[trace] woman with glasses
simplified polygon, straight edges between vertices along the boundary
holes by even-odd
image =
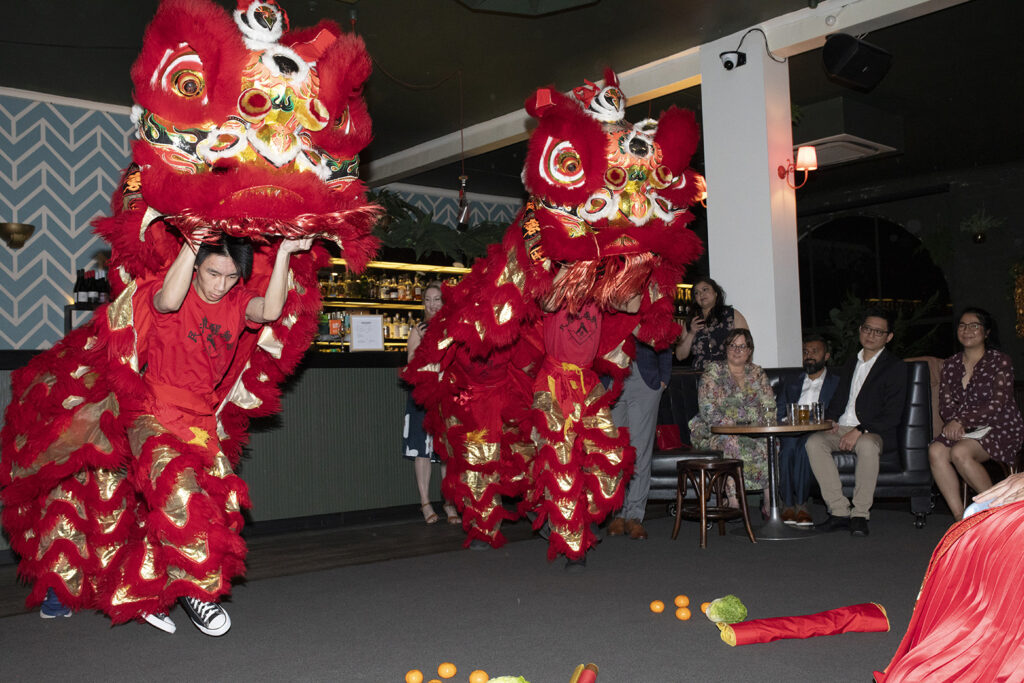
[[[677,343],[675,351],[676,359],[681,361],[690,356],[692,367],[696,370],[704,370],[707,363],[711,361],[719,361],[727,359],[726,336],[735,328],[748,328],[747,322],[742,314],[731,306],[725,305],[725,292],[719,284],[709,277],[704,277],[696,281],[691,290],[692,298],[700,310],[685,327],[682,335]]]
[[[1010,356],[995,349],[996,339],[993,320],[987,311],[971,307],[962,312],[957,327],[957,338],[964,350],[945,360],[941,373],[939,392],[939,414],[944,423],[941,434],[929,446],[929,456],[933,477],[955,519],[960,521],[964,512],[960,489],[960,477],[976,491],[985,491],[993,485],[983,463],[992,458],[1011,466],[1024,438],[1024,422],[1014,399],[1014,370]]]
[[[714,425],[764,424],[767,417],[774,418],[776,411],[775,395],[762,368],[751,362],[754,345],[750,331],[744,328],[735,328],[725,338],[726,360],[707,363],[698,388],[699,413],[692,418],[689,425],[694,446],[699,449],[717,449],[723,451],[724,457],[741,459],[743,463],[745,487],[749,489],[765,489],[768,480],[766,440],[734,435],[713,435],[710,430]],[[739,507],[737,493],[729,480],[728,506]]]

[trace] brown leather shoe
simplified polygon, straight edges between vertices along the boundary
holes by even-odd
[[[639,520],[631,520],[626,521],[625,526],[625,530],[633,540],[644,539],[648,539],[648,533]]]
[[[608,525],[606,530],[607,536],[615,536],[624,535],[626,532],[626,522],[624,518],[620,517],[614,517]]]
[[[795,524],[796,517],[797,515],[796,510],[792,507],[787,507],[782,510],[781,515],[781,520],[786,524],[791,525]]]
[[[803,509],[798,509],[795,518],[795,525],[802,527],[809,527],[813,526],[813,521],[812,517],[808,511]]]

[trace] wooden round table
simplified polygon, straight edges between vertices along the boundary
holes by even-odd
[[[720,425],[711,427],[711,433],[722,435],[740,435],[750,437],[766,437],[769,475],[768,482],[769,517],[763,525],[754,529],[757,540],[783,540],[806,539],[812,536],[807,530],[788,526],[782,521],[777,499],[778,457],[778,437],[783,436],[796,436],[810,432],[830,430],[833,425],[831,421],[827,420],[819,424],[739,425]]]

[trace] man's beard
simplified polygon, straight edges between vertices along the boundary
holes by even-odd
[[[826,364],[826,361],[817,361],[813,359],[808,359],[803,361],[803,368],[806,374],[811,375],[815,374],[824,368]]]

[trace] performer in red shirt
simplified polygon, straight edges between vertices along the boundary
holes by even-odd
[[[245,544],[238,534],[242,527],[241,505],[247,504],[247,489],[219,448],[215,393],[230,368],[239,336],[279,318],[286,297],[290,255],[310,248],[312,239],[282,241],[266,291],[263,297],[238,284],[249,276],[252,266],[252,244],[226,235],[219,243],[195,245],[186,241],[163,281],[139,289],[138,305],[151,307],[140,340],[140,360],[145,366],[143,378],[150,394],[141,401],[142,412],[134,417],[128,436],[135,462],[130,476],[145,499],[148,511],[138,537],[131,540],[111,600],[111,607],[149,605],[145,621],[170,633],[176,629],[165,610],[178,599],[200,631],[217,637],[230,629],[230,619],[217,599],[230,591],[230,579],[244,571]]]

